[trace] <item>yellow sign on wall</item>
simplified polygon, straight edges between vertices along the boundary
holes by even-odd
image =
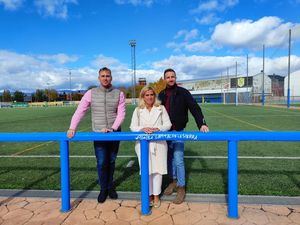
[[[245,78],[241,77],[239,79],[238,77],[238,82],[237,83],[238,87],[242,87],[245,86]]]

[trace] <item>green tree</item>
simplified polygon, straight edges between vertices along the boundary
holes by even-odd
[[[46,98],[45,91],[41,89],[37,89],[35,93],[34,98],[36,102],[41,102],[46,100]]]
[[[56,101],[58,98],[58,94],[56,90],[54,89],[45,89],[45,95],[47,96],[47,100],[50,102],[52,101]]]
[[[154,89],[157,94],[159,94],[164,88],[165,90],[166,84],[165,80],[161,77],[159,80],[151,84],[150,84]]]
[[[14,92],[14,98],[13,96],[14,101],[19,102],[24,102],[24,98],[25,94],[22,92],[17,90],[17,91]]]
[[[8,90],[4,90],[3,93],[3,98],[2,96],[3,102],[8,102],[12,101],[12,97],[10,91]]]
[[[72,101],[80,101],[83,96],[82,92],[81,94],[80,91],[76,92],[78,93],[72,93]]]
[[[131,87],[128,87],[122,86],[118,88],[124,93],[126,99],[127,98],[131,98]]]

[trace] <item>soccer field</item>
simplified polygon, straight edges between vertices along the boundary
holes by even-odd
[[[239,194],[279,195],[300,196],[300,143],[276,142],[240,142],[239,147]],[[0,143],[0,188],[27,189],[60,189],[60,179],[59,150],[58,143],[53,142],[41,143]],[[245,130],[269,131],[282,130],[300,130],[300,110],[289,110],[282,108],[261,107],[255,106],[211,105],[201,105],[204,114],[211,131],[234,130],[234,131]],[[187,183],[187,191],[194,193],[227,193],[227,142],[187,142],[185,156]],[[0,109],[0,132],[43,132],[66,131],[75,108],[67,107],[49,107],[47,108]],[[98,190],[97,179],[92,143],[70,143],[71,190]],[[128,191],[140,191],[139,167],[135,155],[133,142],[121,142],[115,175],[117,190]],[[128,131],[131,117],[134,108],[128,105],[126,119],[122,126],[122,131]],[[91,131],[89,112],[78,128],[79,131]],[[196,130],[196,124],[191,116],[186,130]],[[129,168],[128,163],[133,160],[134,164]]]

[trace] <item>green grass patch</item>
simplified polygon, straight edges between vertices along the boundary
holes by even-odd
[[[201,106],[211,131],[227,131],[252,130],[263,131],[267,130],[274,131],[283,130],[287,131],[300,130],[300,111],[277,108],[251,106],[205,105]],[[240,159],[239,164],[239,194],[279,195],[300,196],[300,160],[288,160],[276,159],[272,160],[252,159]],[[60,190],[60,169],[59,158],[0,158],[0,188],[17,189],[47,189]],[[0,109],[0,132],[61,132],[67,130],[75,107],[50,107],[48,108],[26,108],[14,109],[8,108]],[[227,159],[201,159],[186,159],[187,187],[188,192],[195,193],[227,193]],[[280,156],[299,157],[300,143],[294,142],[239,142],[239,156]],[[98,190],[96,167],[95,158],[70,158],[71,190]],[[28,143],[8,143],[0,142],[0,155],[59,155],[59,144],[54,142]],[[118,190],[127,191],[140,191],[140,184],[139,168],[136,157],[132,168],[126,168],[127,163],[133,158],[118,158],[116,162],[115,178]],[[227,156],[227,142],[186,142],[185,156]],[[70,155],[94,155],[92,142],[71,142],[70,147]],[[121,142],[119,155],[135,155],[134,148],[134,142]],[[78,131],[91,131],[90,113],[88,113],[78,127]],[[125,120],[122,126],[122,131],[128,131],[134,107],[128,106]],[[186,131],[196,131],[197,127],[191,115]]]

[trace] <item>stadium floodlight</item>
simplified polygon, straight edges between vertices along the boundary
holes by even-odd
[[[264,82],[265,84],[265,45],[263,45],[263,62],[262,77],[262,106],[266,105],[265,104],[265,94],[264,92],[265,86]]]
[[[288,81],[287,96],[287,108],[290,108],[290,62],[291,46],[291,29],[289,29],[289,42],[288,57]]]
[[[131,47],[131,60],[133,76],[132,77],[132,104],[136,105],[136,95],[135,91],[136,81],[136,59],[135,54],[136,40],[131,40],[130,39],[129,44]]]
[[[50,93],[50,86],[52,83],[51,84],[49,80],[46,84],[47,86],[48,91],[47,89],[47,94],[48,102],[50,102],[51,101],[50,96],[51,98]]]
[[[69,97],[69,101],[72,101],[72,85],[71,81],[72,83],[71,74],[71,69],[69,69],[69,91],[70,89]]]
[[[236,79],[235,77],[236,81],[236,90],[235,101],[235,105],[238,106],[238,85],[237,70],[237,63],[236,61],[235,68],[235,75]]]

